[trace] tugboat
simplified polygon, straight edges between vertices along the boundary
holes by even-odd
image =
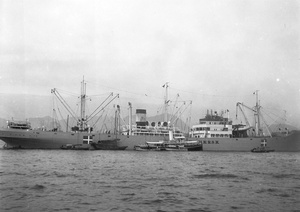
[[[272,152],[276,151],[273,149],[269,149],[267,146],[267,141],[266,139],[262,139],[261,142],[261,146],[259,147],[253,148],[251,151],[251,152],[256,153],[266,153]]]
[[[136,145],[134,146],[134,150],[139,151],[164,151],[166,150],[164,142],[166,141],[148,142],[150,141],[146,142],[146,144]]]
[[[100,140],[96,143],[97,142],[91,142],[90,144],[92,148],[93,146],[94,150],[124,150],[128,147],[126,146],[121,145],[120,140],[121,139],[115,138],[117,139],[104,140]]]
[[[66,145],[62,145],[61,148],[61,149],[66,150],[90,150],[90,145],[88,144],[64,144]]]
[[[154,151],[202,151],[202,144],[201,142],[196,140],[190,141],[185,139],[185,137],[181,137],[175,138],[173,136],[173,131],[169,131],[169,141],[147,142],[145,143],[147,144],[138,145],[134,146],[134,150],[141,151],[151,150]]]
[[[119,144],[120,140],[121,139],[111,139],[109,140],[99,140],[96,144],[96,142],[91,141],[85,144],[68,144],[62,145],[60,149],[67,150],[124,150],[128,147],[126,146],[122,146]]]

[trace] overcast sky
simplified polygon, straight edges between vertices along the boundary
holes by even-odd
[[[261,104],[270,108],[275,107],[287,111],[294,124],[300,119],[300,2],[296,0],[194,0],[169,0],[122,0],[118,1],[64,0],[55,1],[27,0],[22,1],[0,0],[0,92],[2,97],[9,94],[50,95],[50,89],[57,88],[79,94],[83,75],[87,83],[87,93],[93,95],[111,92],[119,93],[124,105],[131,101],[134,107],[146,107],[147,103],[162,104],[164,92],[162,85],[169,81],[169,96],[174,98],[178,92],[181,100],[193,100],[192,115],[198,119],[208,109],[219,110],[227,108],[234,110],[237,100],[253,107],[255,103],[254,91],[259,90]]]

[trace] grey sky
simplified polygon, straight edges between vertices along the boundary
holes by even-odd
[[[130,101],[137,107],[143,107],[149,103],[162,103],[163,91],[161,86],[166,82],[170,82],[170,95],[175,96],[178,92],[183,100],[193,100],[193,116],[197,119],[209,108],[216,110],[228,108],[234,111],[237,100],[253,106],[255,99],[252,94],[255,90],[259,90],[262,105],[287,110],[290,116],[295,116],[293,123],[300,119],[300,76],[299,31],[300,27],[299,10],[300,2],[295,0],[248,0],[242,1],[238,0],[152,1],[127,1],[80,1],[76,0],[42,1],[38,0],[18,1],[0,0],[0,93],[5,94],[16,93],[36,95],[50,95],[50,89],[55,87],[79,93],[80,82],[84,76],[88,83],[88,93],[93,94],[105,93],[110,91],[119,92],[124,104]]]

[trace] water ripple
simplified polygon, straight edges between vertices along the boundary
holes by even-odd
[[[266,155],[262,163],[261,155],[254,155],[250,153],[211,153],[205,152],[166,154],[159,152],[144,153],[129,151],[71,151],[24,150],[20,151],[0,151],[1,156],[0,187],[1,192],[0,203],[0,211],[142,211],[246,211],[250,208],[254,211],[294,211],[299,208],[299,202],[300,188],[298,184],[300,173],[297,162],[300,161],[298,154],[275,153],[276,157]]]

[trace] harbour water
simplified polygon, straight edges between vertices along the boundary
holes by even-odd
[[[127,151],[82,151],[60,150],[0,150],[0,211],[139,211],[300,211],[300,153],[282,153],[208,152],[149,152]]]

